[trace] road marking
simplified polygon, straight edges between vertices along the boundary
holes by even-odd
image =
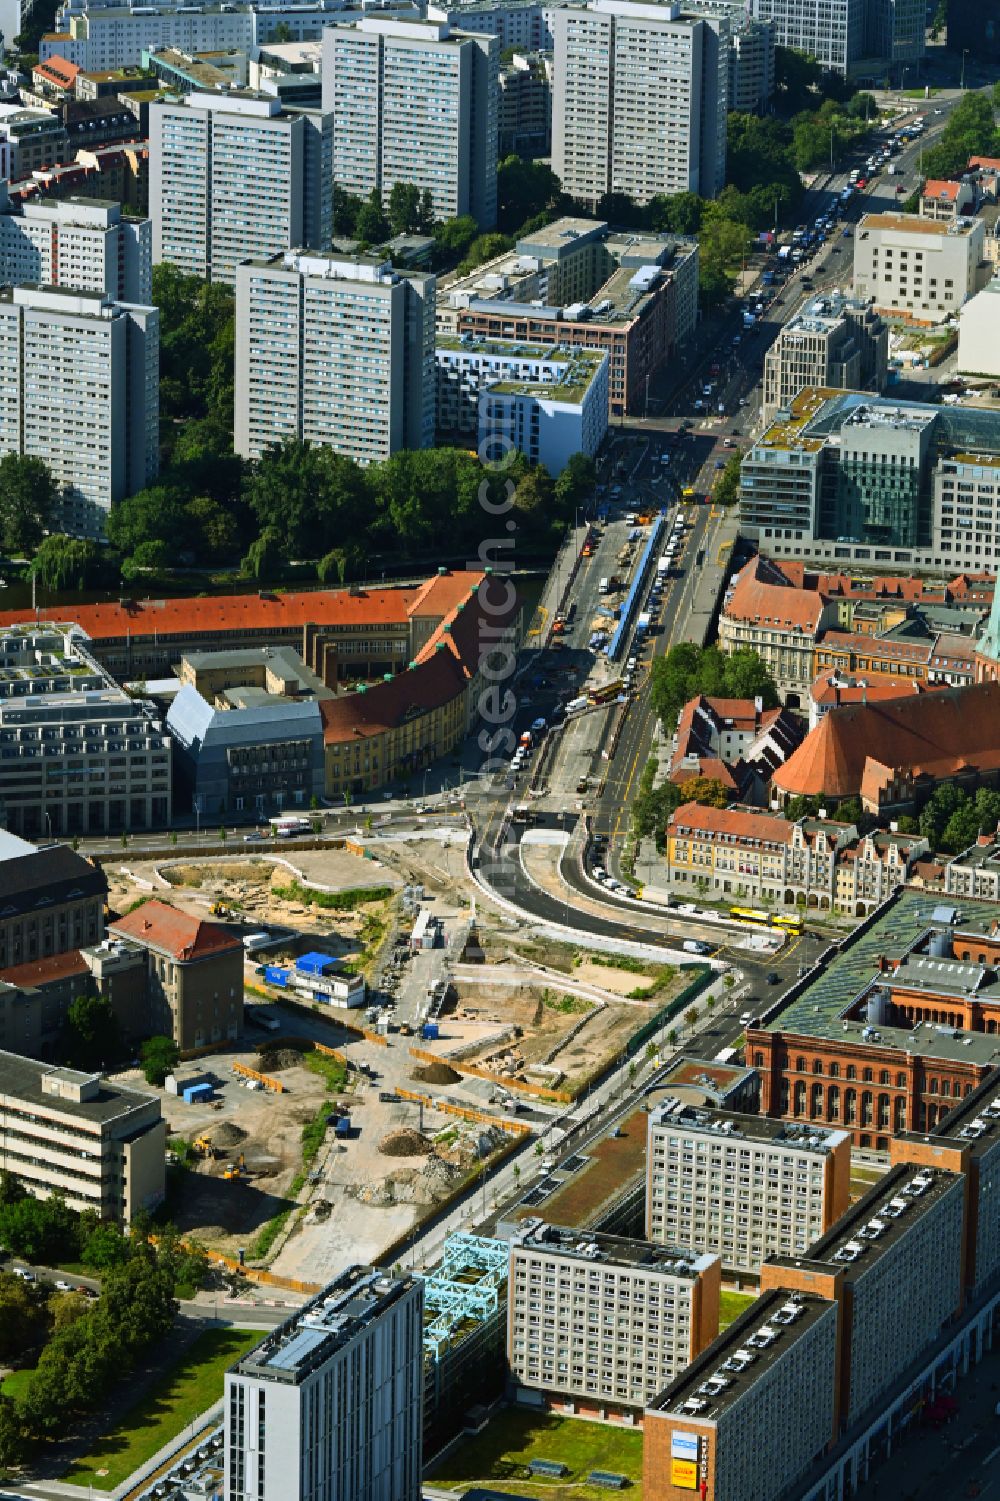
[[[997,1446],[982,1462],[981,1467],[984,1468],[988,1466],[1000,1453],[1000,1446]]]

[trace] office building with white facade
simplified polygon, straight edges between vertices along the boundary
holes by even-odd
[[[775,419],[745,453],[741,469],[741,532],[769,557],[946,569],[957,573],[995,570],[1000,553],[1000,413],[986,408],[905,402],[859,393],[805,388]]]
[[[959,336],[957,366],[959,371],[974,375],[1000,377],[1000,277],[994,276],[983,289],[963,305],[959,317]]]
[[[850,1136],[845,1132],[756,1116],[697,1108],[669,1095],[649,1114],[647,1148],[646,1238],[657,1244],[676,1244],[679,1239],[701,1251],[719,1255],[726,1269],[755,1275],[768,1254],[803,1255],[810,1243],[824,1233],[848,1206],[850,1179]]]
[[[474,442],[486,452],[493,443],[499,453],[512,446],[534,463],[543,463],[552,475],[558,475],[575,452],[595,457],[608,427],[608,353],[546,345],[525,345],[513,340],[486,340],[442,335],[437,338],[437,432]]]
[[[334,180],[339,188],[365,198],[376,188],[385,203],[396,182],[431,192],[435,217],[440,220],[471,213],[482,231],[496,223],[499,40],[493,35],[453,30],[445,19],[414,20],[370,15],[355,23],[328,27],[323,37],[322,96],[324,111],[335,115]]]
[[[225,1496],[229,1501],[419,1501],[422,1451],[423,1287],[421,1279],[353,1265],[277,1328],[226,1372],[224,1399],[225,1443]]]
[[[332,231],[332,120],[315,111],[289,111],[274,97],[236,91],[218,94],[193,92],[182,99],[154,103],[150,109],[150,215],[153,225],[153,263],[170,262],[184,273],[233,286],[238,263],[251,257],[271,255],[295,246],[328,245]]]
[[[400,274],[379,256],[351,255],[321,256],[290,252],[240,265],[236,277],[236,363],[235,448],[243,457],[256,458],[267,445],[291,437],[332,448],[364,464],[386,458],[399,450],[432,446],[434,435],[435,377],[435,277],[426,273]]]
[[[127,1223],[141,1210],[154,1210],[164,1197],[166,1127],[158,1098],[93,1074],[57,1067],[9,1052],[0,1052],[0,1171],[14,1174],[29,1192],[43,1199],[60,1192],[71,1209],[95,1211],[101,1218]]]
[[[780,331],[764,357],[763,418],[767,423],[805,387],[883,391],[888,374],[888,328],[870,303],[834,292],[811,296]]]
[[[157,474],[159,430],[159,310],[154,307],[120,303],[100,293],[51,288],[17,287],[0,292],[0,453],[11,452],[41,458],[50,467],[61,494],[55,528],[80,536],[100,537],[107,512],[117,502],[148,484]]]
[[[337,0],[312,0],[306,5],[292,3],[267,5],[221,3],[217,0],[188,4],[165,3],[146,6],[92,5],[86,0],[66,0],[57,12],[55,32],[42,36],[39,49],[40,60],[62,55],[90,73],[140,65],[143,51],[170,47],[186,53],[239,51],[252,56],[258,48],[287,35],[290,41],[319,40],[324,25],[343,19],[346,13]]]
[[[729,20],[725,14],[688,14],[673,0],[591,0],[587,6],[559,9],[553,14],[554,74],[552,122],[552,166],[567,193],[594,207],[605,193],[624,193],[641,205],[658,195],[691,191],[710,198],[719,192],[725,181],[727,103],[730,59]]]
[[[17,202],[11,199],[5,183],[0,182],[0,281],[8,285],[35,284],[101,293],[120,302],[149,304],[151,300],[152,244],[150,220],[124,218],[117,202],[75,197],[59,200]]]
[[[721,1266],[718,1256],[654,1245],[642,1241],[548,1225],[536,1218],[520,1222],[510,1243],[508,1358],[514,1383],[536,1401],[539,1393],[564,1408],[582,1404],[590,1414],[642,1407],[666,1386],[718,1333]]]
[[[63,838],[167,827],[171,814],[171,748],[169,736],[150,703],[126,694],[89,652],[84,634],[76,627],[26,623],[5,628],[0,637],[0,799],[6,828],[22,836]]]
[[[854,241],[854,292],[858,298],[872,301],[877,309],[919,324],[937,324],[958,313],[964,302],[986,284],[990,269],[985,256],[985,222],[963,217],[941,221],[916,215],[883,213],[865,215],[856,227]]]
[[[924,56],[926,16],[925,0],[751,0],[754,17],[774,23],[777,45],[799,51],[815,59],[825,69],[850,78],[880,78],[890,71],[899,80],[904,65],[918,62]]]

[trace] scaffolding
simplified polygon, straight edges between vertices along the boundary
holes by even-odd
[[[437,1430],[444,1419],[459,1420],[470,1404],[498,1393],[504,1382],[504,1339],[509,1258],[509,1246],[504,1242],[460,1232],[447,1238],[440,1263],[424,1281],[424,1435]]]

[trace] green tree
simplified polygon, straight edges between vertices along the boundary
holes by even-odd
[[[724,784],[717,779],[696,775],[685,780],[680,786],[680,797],[683,803],[692,802],[721,809],[727,806],[730,800],[730,796]]]
[[[387,214],[390,230],[393,235],[416,233],[419,229],[421,222],[421,193],[417,186],[397,181],[390,190],[387,208]]]
[[[950,113],[938,143],[923,152],[923,171],[927,177],[945,179],[957,176],[966,169],[969,159],[973,155],[995,156],[1000,150],[1000,132],[996,130],[993,102],[984,94],[972,89],[964,94],[959,102]]]
[[[344,539],[359,534],[372,519],[370,512],[366,515],[367,481],[358,465],[329,449],[290,439],[281,444],[269,447],[248,473],[244,488],[245,499],[264,535],[271,528],[284,557],[306,558],[324,554],[328,549],[344,545]]]
[[[865,820],[864,809],[860,797],[851,797],[838,804],[836,811],[836,817],[839,822],[852,823],[861,826]]]
[[[184,508],[188,528],[187,533],[199,562],[220,562],[230,560],[238,554],[240,537],[238,523],[230,508],[225,507],[208,495],[200,495],[187,502]]]
[[[470,245],[458,269],[464,274],[489,261],[501,254],[514,248],[514,240],[503,234],[494,232],[477,236]]]
[[[140,1049],[140,1057],[143,1073],[149,1083],[159,1087],[163,1085],[167,1075],[173,1071],[180,1059],[180,1052],[173,1039],[165,1036],[155,1036],[143,1042]]]
[[[389,224],[383,211],[379,188],[373,188],[358,212],[355,223],[355,235],[359,240],[369,244],[379,244],[389,236]]]
[[[469,215],[464,215],[435,224],[434,232],[441,268],[456,264],[466,253],[478,233],[478,226],[475,219]]]
[[[23,1358],[32,1347],[44,1337],[46,1318],[43,1294],[11,1273],[0,1273],[0,1362],[6,1363]]]
[[[687,236],[695,236],[700,228],[705,202],[700,196],[692,192],[685,192],[674,195],[655,195],[648,205],[647,213],[650,228],[657,232],[666,232]]]
[[[241,562],[242,572],[262,583],[272,581],[279,577],[287,562],[282,535],[277,527],[266,527],[251,544]]]
[[[23,556],[32,553],[42,540],[43,531],[54,512],[58,498],[58,489],[51,471],[41,459],[11,452],[0,458],[0,545],[8,555]]]
[[[235,320],[233,291],[221,283],[210,283],[184,273],[166,262],[153,267],[153,302],[160,310],[160,409],[164,424],[164,436],[168,438],[177,419],[220,417],[231,446],[233,401]]]
[[[553,495],[562,515],[568,519],[573,508],[593,496],[597,481],[596,467],[592,458],[578,451],[569,457],[563,469],[555,481]]]
[[[708,303],[718,302],[728,294],[749,249],[750,235],[746,225],[729,218],[717,204],[708,204],[705,211],[699,237],[700,252],[699,261],[700,290]]]
[[[974,844],[979,833],[980,821],[973,801],[969,799],[951,813],[944,827],[940,842],[943,849],[950,853],[957,854]]]
[[[727,462],[716,484],[713,498],[717,504],[729,506],[737,503],[739,496],[741,469],[741,454],[734,454]]]
[[[722,696],[747,700],[761,698],[763,709],[772,709],[780,705],[780,695],[768,668],[758,653],[748,648],[742,648],[723,658],[722,681]]]
[[[433,197],[430,188],[424,188],[421,194],[419,215],[417,227],[419,232],[424,235],[429,235],[433,232],[435,224],[435,217]]]
[[[81,1261],[87,1268],[97,1272],[103,1272],[128,1260],[130,1253],[129,1241],[115,1223],[104,1221],[94,1226],[83,1243],[81,1249]]]
[[[108,997],[96,995],[80,995],[68,1007],[60,1041],[61,1054],[70,1066],[87,1071],[105,1069],[120,1057],[122,1045],[120,1027]]]
[[[29,572],[44,588],[59,592],[72,590],[79,591],[95,586],[100,581],[105,570],[101,551],[96,543],[88,539],[76,538],[60,533],[53,533],[42,540],[36,552]]]
[[[14,1254],[32,1263],[51,1264],[74,1257],[77,1251],[77,1216],[69,1209],[61,1195],[57,1193],[44,1200],[28,1196],[0,1208],[0,1242]]]
[[[186,497],[181,487],[161,483],[138,492],[113,507],[107,515],[105,529],[109,542],[125,556],[152,560],[156,555],[148,544],[160,545],[167,556],[178,547],[178,539],[186,535],[185,514]],[[151,560],[143,566],[156,566]]]
[[[671,781],[665,781],[657,787],[641,790],[633,805],[633,828],[639,837],[655,836],[658,849],[663,847],[670,817],[682,801],[680,788]]]
[[[497,171],[498,227],[503,233],[516,234],[526,222],[550,210],[555,210],[562,202],[561,186],[558,177],[546,163],[525,161],[515,155],[510,155],[500,162]]]
[[[355,237],[355,226],[364,201],[361,197],[352,194],[334,184],[333,191],[333,228],[335,234],[350,238]]]

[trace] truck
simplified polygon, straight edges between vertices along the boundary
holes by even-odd
[[[599,582],[598,591],[600,595],[607,595],[610,591],[610,582],[608,577],[602,577]]]
[[[311,826],[309,820],[303,817],[285,816],[272,818],[270,822],[278,838],[287,838],[311,832]]]
[[[661,578],[669,572],[672,562],[672,558],[665,555],[660,557],[657,561],[656,569],[657,575]]]
[[[638,637],[646,634],[650,628],[651,624],[651,613],[644,611],[639,613],[636,623],[636,633]]]
[[[778,250],[777,255],[779,262],[786,262],[790,259],[791,253],[791,247],[787,245],[783,245]]]
[[[243,935],[242,941],[246,953],[254,953],[270,944],[273,940],[271,934],[266,931],[258,931]]]

